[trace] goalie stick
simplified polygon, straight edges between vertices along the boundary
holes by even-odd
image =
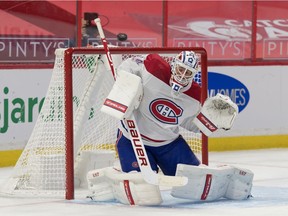
[[[170,186],[183,186],[187,184],[188,178],[184,176],[171,176],[161,175],[154,172],[151,167],[142,139],[133,114],[132,114],[129,119],[123,119],[128,127],[128,131],[130,135],[130,139],[133,147],[134,152],[142,174],[144,179],[147,183],[155,185]],[[116,80],[114,67],[112,58],[104,32],[102,28],[101,22],[100,18],[96,18],[95,21],[106,55],[106,56],[113,76]]]

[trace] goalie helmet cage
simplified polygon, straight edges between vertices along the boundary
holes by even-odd
[[[110,162],[117,157],[115,146],[118,120],[100,112],[100,108],[112,87],[114,80],[103,48],[69,48],[55,50],[56,56],[52,76],[44,102],[31,135],[9,178],[0,190],[1,194],[17,196],[62,197],[68,199],[74,199],[76,188],[87,187],[86,174],[90,169],[112,165]],[[109,47],[115,69],[124,59],[137,55],[144,55],[152,53],[158,53],[168,62],[185,48],[121,48]],[[208,138],[202,133],[195,134],[181,129],[182,134],[196,154],[202,158],[202,163],[208,164]],[[185,50],[192,50],[200,56],[201,71],[196,76],[194,80],[200,83],[202,87],[201,100],[202,105],[207,97],[207,55],[204,48],[186,47]]]

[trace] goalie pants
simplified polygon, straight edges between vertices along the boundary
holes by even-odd
[[[165,175],[175,176],[177,165],[178,163],[199,166],[200,162],[182,136],[179,136],[176,140],[166,145],[158,147],[145,146],[151,167],[154,171],[158,172],[158,165]],[[134,153],[132,145],[130,140],[124,136],[120,130],[118,132],[116,145],[120,161],[121,167],[124,172],[136,171],[140,171],[135,154]]]

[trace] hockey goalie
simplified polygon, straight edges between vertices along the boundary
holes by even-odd
[[[163,183],[162,178],[155,184],[147,181],[141,168],[146,167],[153,170],[153,174],[162,172],[156,176],[169,176],[170,187],[172,185],[171,195],[176,198],[188,199],[198,201],[211,201],[223,198],[239,200],[246,199],[250,196],[252,185],[253,173],[249,170],[231,166],[210,167],[202,165],[183,137],[179,132],[179,127],[196,132],[201,131],[208,136],[220,129],[230,130],[238,113],[238,107],[229,97],[221,94],[208,98],[202,106],[200,102],[200,86],[193,79],[198,70],[199,61],[194,51],[182,51],[168,63],[157,54],[150,54],[146,56],[139,56],[130,58],[124,61],[117,67],[115,84],[103,105],[101,111],[120,120],[116,144],[120,163],[120,167],[108,167],[89,171],[87,175],[88,186],[90,191],[89,197],[93,200],[98,201],[116,200],[124,204],[135,205],[159,205],[162,201],[161,193],[159,187]],[[185,183],[173,185],[173,178],[182,177],[188,179]],[[131,130],[131,126],[127,121],[132,115],[135,119],[135,130]],[[145,149],[137,148],[138,143],[135,142],[135,137],[140,137]]]

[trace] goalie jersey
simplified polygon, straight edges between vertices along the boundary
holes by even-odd
[[[123,70],[134,74],[142,78],[143,90],[143,98],[141,103],[137,110],[134,111],[134,115],[138,125],[144,145],[157,147],[158,146],[166,145],[176,139],[179,135],[179,126],[180,126],[190,131],[198,132],[198,128],[194,125],[192,121],[198,113],[201,108],[200,98],[201,94],[201,90],[199,84],[193,82],[190,88],[177,96],[173,96],[169,82],[171,77],[171,66],[157,54],[150,54],[145,57],[136,57],[130,58],[124,61],[119,65],[118,70]],[[129,134],[122,121],[119,128],[125,137],[129,138]]]

